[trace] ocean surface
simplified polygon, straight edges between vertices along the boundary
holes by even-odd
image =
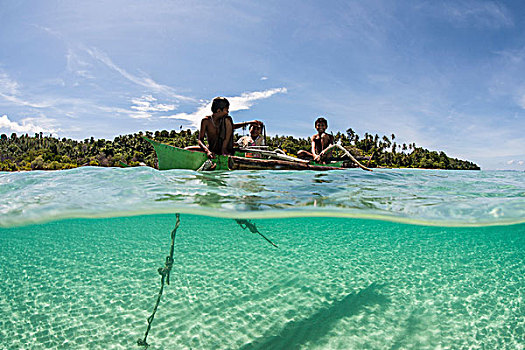
[[[144,167],[126,169],[85,167],[65,171],[0,173],[0,349],[141,349],[136,340],[143,339],[162,284],[158,269],[164,267],[176,221],[176,213],[180,213],[180,225],[176,232],[170,284],[166,284],[146,341],[154,349],[525,349],[525,171],[450,171],[378,169],[371,173],[356,169],[329,172],[249,171],[199,173],[185,170],[159,171]],[[277,245],[278,249],[267,242],[261,234]]]

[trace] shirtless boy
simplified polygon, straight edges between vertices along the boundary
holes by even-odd
[[[234,124],[232,118],[228,115],[229,111],[229,101],[223,97],[217,97],[213,100],[211,108],[213,115],[204,117],[201,121],[201,125],[199,131],[198,146],[190,146],[185,149],[204,151],[209,158],[214,158],[215,154],[230,155],[234,153],[233,142],[233,130],[247,125],[262,124],[261,122],[256,120],[248,122]],[[208,145],[203,142],[207,137]]]
[[[321,156],[322,151],[334,143],[333,135],[327,134],[326,131],[328,124],[326,119],[320,116],[315,122],[315,127],[318,133],[311,137],[311,146],[312,144],[311,152],[300,150],[297,155],[298,157],[308,159],[312,159],[317,162],[323,161],[331,157],[331,150],[325,153]]]

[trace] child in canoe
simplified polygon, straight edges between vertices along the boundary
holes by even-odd
[[[331,157],[331,150],[321,154],[325,149],[334,143],[334,139],[333,135],[325,133],[328,126],[327,119],[320,117],[316,119],[314,126],[318,133],[311,137],[311,152],[300,150],[297,155],[299,158],[308,159],[312,159],[316,162],[324,162]]]
[[[253,124],[262,125],[262,122],[256,120],[252,121],[239,123],[235,124],[229,114],[229,109],[230,103],[225,97],[217,97],[213,100],[211,108],[213,114],[205,117],[201,120],[201,124],[199,132],[198,146],[192,146],[185,148],[191,150],[198,150],[206,153],[209,158],[214,158],[216,154],[225,155],[230,155],[234,153],[233,130],[244,126]],[[208,144],[207,146],[204,141],[206,137]]]
[[[262,123],[260,124],[251,124],[249,131],[249,135],[241,137],[237,142],[240,147],[244,147],[244,148],[252,146],[263,146],[264,144],[264,138],[261,134],[262,128]]]

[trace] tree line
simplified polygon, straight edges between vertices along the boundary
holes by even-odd
[[[146,165],[156,167],[156,155],[152,146],[144,140],[143,136],[168,144],[183,148],[184,147],[197,144],[198,132],[189,130],[150,131],[118,136],[111,140],[89,138],[80,141],[67,138],[58,138],[37,133],[32,136],[25,134],[18,136],[15,132],[9,137],[5,134],[0,135],[0,171],[53,170],[68,169],[84,166],[102,166],[109,167]],[[462,170],[480,170],[479,166],[471,162],[448,157],[444,152],[430,151],[414,144],[398,144],[394,134],[381,136],[367,133],[360,136],[350,128],[345,133],[337,132],[334,136],[335,140],[350,151],[355,156],[364,160],[365,165],[372,167],[395,167]],[[294,156],[300,150],[310,150],[311,146],[310,138],[297,138],[277,135],[272,137],[267,136],[266,144],[273,148],[279,148]],[[335,151],[335,156],[342,156]],[[236,134],[236,139],[240,136]]]

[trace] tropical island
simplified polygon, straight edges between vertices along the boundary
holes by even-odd
[[[9,136],[5,134],[0,135],[0,171],[58,170],[75,168],[82,166],[97,166],[110,167],[147,165],[155,168],[157,160],[154,149],[142,136],[148,137],[157,141],[182,148],[197,144],[198,132],[189,130],[150,131],[118,136],[111,140],[89,138],[80,141],[67,138],[59,138],[38,133],[33,136],[26,134],[18,136],[15,132]],[[360,136],[350,128],[344,133],[338,132],[334,134],[335,142],[339,143],[369,167],[416,168],[458,170],[480,170],[479,166],[472,162],[449,157],[442,151],[430,151],[414,144],[396,144],[395,134],[381,136],[367,133]],[[272,148],[279,148],[291,155],[296,155],[299,150],[309,150],[311,146],[310,138],[298,138],[276,135],[266,137],[266,144]],[[237,133],[235,139],[240,137]]]

